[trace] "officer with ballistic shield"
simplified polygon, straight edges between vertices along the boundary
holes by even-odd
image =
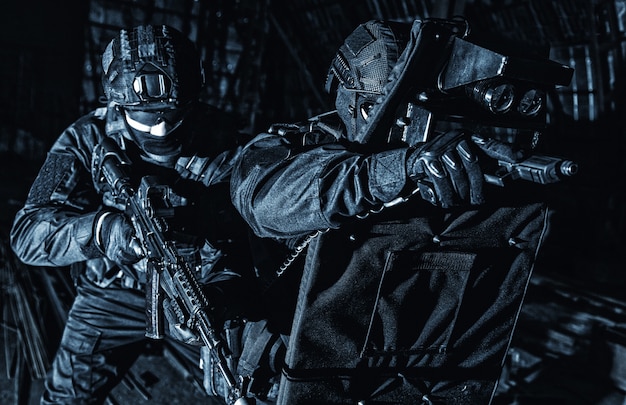
[[[357,27],[338,50],[329,70],[327,89],[335,98],[336,110],[301,123],[275,125],[247,144],[232,174],[231,193],[235,206],[258,235],[286,241],[299,240],[296,250],[306,257],[277,403],[382,404],[487,404],[491,401],[531,272],[548,223],[548,208],[536,183],[558,181],[576,171],[567,169],[557,172],[537,164],[533,168],[551,175],[523,177],[526,159],[533,154],[532,141],[545,125],[543,90],[570,81],[571,69],[543,58],[501,54],[472,41],[466,21],[426,19],[407,24],[371,20]],[[282,277],[291,270],[286,265],[277,272]],[[573,166],[556,157],[559,167]]]

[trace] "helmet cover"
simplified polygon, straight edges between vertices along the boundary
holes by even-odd
[[[153,26],[149,25],[136,27],[131,30],[120,29],[119,35],[110,41],[102,56],[102,83],[108,102],[126,106],[135,106],[163,108],[164,105],[176,106],[187,103],[197,97],[202,85],[202,70],[199,56],[193,42],[178,30],[166,25]]]
[[[410,30],[410,24],[387,22],[372,20],[358,26],[345,40],[331,63],[326,82],[326,91],[330,93],[336,91],[335,104],[338,114],[346,126],[348,139],[352,141],[360,128],[364,125],[370,108],[381,94],[390,73],[407,43]]]

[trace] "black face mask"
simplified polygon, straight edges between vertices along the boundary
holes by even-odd
[[[173,164],[181,153],[184,142],[184,138],[180,136],[185,132],[185,124],[183,121],[176,129],[164,136],[159,136],[135,129],[126,123],[131,139],[147,157],[161,164],[168,165]]]
[[[128,131],[132,139],[141,150],[151,159],[164,164],[172,163],[176,160],[180,153],[186,137],[180,136],[186,133],[185,128],[185,119],[189,112],[189,108],[183,109],[143,110],[125,109],[122,113],[124,117]],[[149,133],[156,128],[157,134]]]
[[[131,135],[135,143],[144,151],[151,155],[166,156],[178,153],[182,147],[182,143],[174,133],[171,133],[165,136],[155,136],[131,128]]]

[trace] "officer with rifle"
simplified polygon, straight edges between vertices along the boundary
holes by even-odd
[[[423,19],[410,24],[376,21],[361,24],[347,37],[330,65],[326,89],[335,99],[336,110],[301,123],[275,125],[247,144],[231,176],[231,192],[234,204],[256,234],[295,245],[305,261],[277,402],[281,404],[487,404],[491,401],[533,266],[547,227],[549,211],[541,188],[576,173],[576,164],[565,159],[537,153],[538,138],[545,128],[546,96],[555,85],[568,85],[573,70],[548,59],[545,54],[501,51],[478,42],[464,19]],[[294,270],[285,265],[276,272],[279,278]]]
[[[12,248],[20,259],[29,265],[70,267],[77,291],[43,394],[41,404],[102,404],[111,390],[119,383],[140,353],[146,339],[170,339],[191,364],[200,365],[200,347],[207,348],[213,364],[228,385],[221,393],[229,404],[248,404],[230,366],[231,355],[223,328],[228,320],[234,330],[238,319],[246,315],[247,300],[254,300],[253,270],[248,243],[248,229],[229,199],[229,176],[244,143],[237,119],[199,101],[203,80],[200,59],[193,43],[182,32],[165,25],[146,26],[120,30],[102,54],[103,84],[107,104],[74,121],[54,142],[21,210],[16,215],[11,233]]]

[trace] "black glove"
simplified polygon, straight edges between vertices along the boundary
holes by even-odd
[[[170,337],[189,345],[196,346],[201,346],[204,344],[198,334],[187,326],[186,320],[182,318],[183,311],[179,308],[179,304],[175,301],[171,300],[166,296],[163,301],[163,310],[168,326]]]
[[[472,149],[466,133],[462,131],[454,130],[438,136],[432,140],[410,149],[407,155],[406,167],[409,178],[415,182],[423,199],[435,205],[445,208],[467,204],[477,205],[484,203],[483,187],[484,181],[482,171],[478,163],[478,158]]]
[[[143,256],[142,250],[132,225],[124,214],[110,211],[101,211],[96,217],[94,223],[94,235],[95,243],[99,250],[107,257],[116,263],[128,265],[138,262]]]

